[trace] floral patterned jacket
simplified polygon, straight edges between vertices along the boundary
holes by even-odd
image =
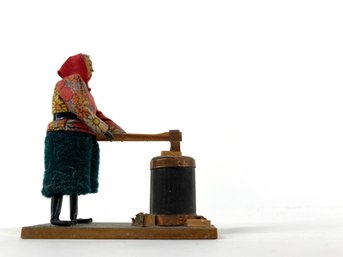
[[[50,122],[48,126],[48,131],[58,131],[62,130],[67,131],[76,131],[88,133],[94,135],[102,135],[109,130],[121,129],[118,125],[108,118],[100,111],[98,110],[94,100],[86,84],[78,74],[73,74],[61,80],[56,84],[53,96],[52,105],[52,113],[71,112],[75,114],[78,119],[63,119]]]

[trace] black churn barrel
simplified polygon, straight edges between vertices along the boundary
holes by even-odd
[[[196,204],[195,181],[195,161],[193,158],[185,156],[159,156],[153,158],[150,163],[151,173],[150,196],[150,214],[174,215],[177,214],[196,214]]]

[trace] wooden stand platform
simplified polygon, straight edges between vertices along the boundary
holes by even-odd
[[[26,227],[23,227],[21,233],[21,238],[26,239],[217,239],[217,230],[214,226],[200,227],[191,227],[179,226],[167,227],[163,226],[141,227],[132,226],[131,223],[92,223],[90,224],[79,224],[69,227],[60,227],[49,224],[45,224]]]

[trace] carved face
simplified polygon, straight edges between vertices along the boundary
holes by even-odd
[[[85,62],[88,72],[90,75],[91,77],[92,73],[93,72],[94,72],[91,59],[90,58],[88,55],[83,55]]]

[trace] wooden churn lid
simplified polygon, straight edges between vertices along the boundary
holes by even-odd
[[[153,169],[163,168],[170,167],[191,167],[196,168],[195,161],[192,157],[184,156],[173,155],[169,155],[163,152],[162,151],[162,156],[158,156],[153,158],[150,163],[150,168]]]

